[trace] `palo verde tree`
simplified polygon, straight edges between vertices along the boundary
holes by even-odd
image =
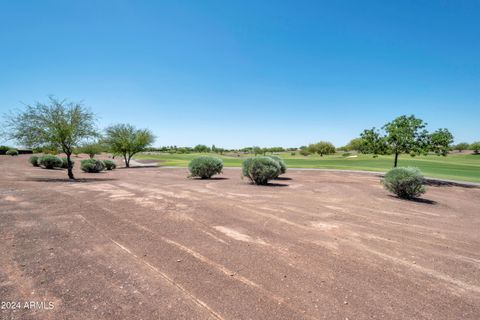
[[[364,152],[376,154],[394,154],[394,167],[397,167],[398,161],[398,156],[403,153],[408,153],[414,156],[420,154],[426,154],[429,152],[434,152],[438,155],[447,156],[450,144],[453,142],[453,135],[446,129],[440,129],[430,134],[425,128],[427,124],[423,120],[419,119],[412,115],[408,116],[403,115],[386,124],[382,127],[383,132],[374,128],[366,130],[361,134],[364,144]]]
[[[98,142],[91,142],[93,143],[88,143],[81,146],[78,150],[80,152],[89,155],[90,158],[94,158],[94,156],[102,153],[102,152],[105,148],[105,146],[103,146]]]
[[[43,148],[47,146],[52,146],[63,151],[67,157],[67,170],[69,179],[74,179],[71,155],[75,147],[87,139],[97,136],[95,124],[95,115],[80,103],[70,102],[66,100],[60,100],[51,95],[47,103],[43,103],[37,102],[33,105],[26,105],[25,110],[7,115],[7,120],[6,127],[9,138],[15,140],[21,144],[33,148]]]
[[[137,129],[133,126],[128,124],[116,124],[105,129],[105,136],[102,142],[107,145],[113,154],[123,155],[126,167],[129,168],[131,158],[136,154],[143,151],[154,142],[155,138],[151,131],[147,129]]]

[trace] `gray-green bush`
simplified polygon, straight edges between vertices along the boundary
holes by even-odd
[[[68,158],[64,157],[60,159],[62,159],[62,168],[66,168],[64,169],[68,168],[68,164],[67,159]],[[70,162],[71,160],[72,169],[73,167],[75,162],[73,162],[75,161],[71,159]]]
[[[6,151],[6,155],[14,156],[18,156],[19,153],[17,149],[10,149]]]
[[[242,168],[242,175],[248,178],[254,183],[258,185],[267,185],[269,180],[277,178],[281,172],[281,168],[279,163],[270,157],[264,156],[257,157],[249,158],[243,161]]]
[[[35,155],[34,155],[30,157],[29,158],[28,160],[31,165],[32,163],[32,166],[37,167],[39,166],[39,157]]]
[[[52,155],[45,155],[41,157],[40,157],[38,161],[38,164],[46,169],[62,168],[63,163],[62,159],[56,156]]]
[[[95,159],[87,159],[81,161],[81,170],[88,173],[97,173],[102,171],[105,169],[105,165],[103,161]]]
[[[103,160],[103,162],[105,166],[106,170],[112,170],[116,169],[116,163],[114,161],[110,160]]]
[[[193,158],[189,164],[190,177],[199,177],[202,179],[210,179],[213,175],[221,173],[223,168],[223,161],[219,158],[208,156],[201,156],[199,157]]]
[[[386,190],[387,190],[397,195],[398,197],[406,199],[411,199],[419,196],[425,192],[424,182],[424,178],[419,169],[411,167],[398,167],[392,169],[386,173],[384,178],[382,182]]]
[[[280,166],[280,170],[279,175],[284,174],[286,173],[287,167],[284,161],[279,156],[273,155],[271,155],[267,157],[269,157],[276,161],[279,165]]]

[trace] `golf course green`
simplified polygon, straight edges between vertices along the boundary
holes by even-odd
[[[425,176],[429,177],[472,182],[480,182],[480,155],[468,154],[458,154],[454,153],[445,157],[433,155],[412,157],[409,155],[401,155],[399,159],[399,166],[411,166],[419,168]],[[341,153],[321,157],[317,155],[302,156],[296,152],[294,156],[289,152],[275,154],[284,159],[289,168],[311,168],[351,170],[380,171],[384,172],[392,168],[393,164],[393,156],[379,156],[375,158],[371,155],[357,154],[345,155]],[[149,160],[158,162],[162,166],[187,167],[190,160],[201,155],[208,155],[221,158],[224,162],[224,167],[240,167],[243,159],[252,156],[251,154],[244,154],[230,153],[222,155],[211,153],[206,154],[196,153],[187,154],[153,153],[142,153],[135,156],[135,160]]]

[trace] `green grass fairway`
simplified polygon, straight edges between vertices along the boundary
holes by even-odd
[[[455,180],[475,182],[480,182],[480,155],[466,154],[452,154],[445,157],[433,155],[412,157],[408,155],[402,155],[399,159],[399,166],[411,166],[418,167],[426,176],[440,178]],[[305,157],[297,154],[293,156],[289,153],[277,154],[285,160],[289,168],[314,168],[377,171],[386,171],[393,166],[393,156],[381,156],[374,158],[370,155],[357,155],[357,157],[345,157],[340,154],[331,155],[322,157],[317,155]],[[158,161],[160,165],[165,166],[187,167],[190,160],[197,156],[202,155],[197,153],[189,154],[177,154],[159,153],[151,154],[146,153],[139,154],[134,158],[138,160],[145,159]],[[216,154],[207,154],[212,156],[216,156],[223,159],[225,167],[236,167],[240,166],[243,159],[252,155],[240,155],[230,154],[221,156]]]

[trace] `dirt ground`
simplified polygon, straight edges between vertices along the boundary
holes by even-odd
[[[384,191],[377,176],[368,174],[289,170],[285,178],[270,186],[254,186],[241,179],[239,169],[225,169],[221,178],[209,180],[187,180],[187,169],[145,168],[119,169],[98,174],[80,173],[76,168],[77,182],[68,182],[64,170],[46,170],[29,166],[24,155],[17,157],[0,156],[0,299],[2,303],[0,319],[328,319],[480,319],[480,188],[451,186],[429,186],[423,201],[414,202],[397,199]],[[21,308],[16,308],[5,302],[21,302]],[[26,309],[24,302],[38,302]]]

